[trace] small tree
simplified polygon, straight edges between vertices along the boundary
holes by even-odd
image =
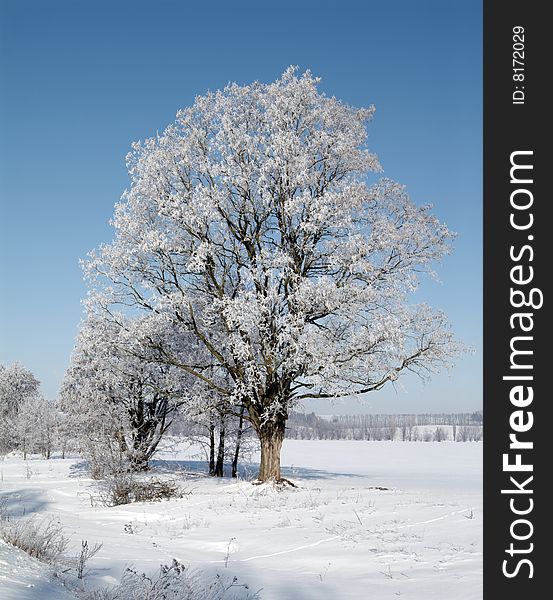
[[[194,411],[184,411],[177,425],[179,432],[189,440],[201,446],[205,452],[208,462],[210,475],[220,477],[224,476],[224,462],[231,462],[231,477],[237,477],[239,460],[251,454],[254,448],[249,434],[250,429],[244,419],[245,407],[239,408],[237,413],[230,409],[226,402],[218,402],[213,397],[210,403],[205,402]]]
[[[79,441],[74,428],[74,419],[69,415],[61,410],[59,399],[56,404],[57,414],[57,425],[56,429],[57,437],[57,446],[61,454],[61,458],[65,459],[68,452],[77,451],[79,447]]]
[[[446,429],[442,427],[437,427],[435,431],[434,432],[433,437],[434,441],[439,442],[447,440],[448,435]]]
[[[34,431],[34,417],[32,413],[28,415],[24,405],[39,400],[39,382],[30,371],[17,362],[9,366],[0,365],[0,453],[6,453],[21,445],[21,441],[29,438]],[[23,449],[25,455],[27,450]]]
[[[0,417],[6,417],[17,413],[22,403],[30,398],[36,397],[39,389],[40,383],[31,372],[18,362],[16,362],[9,366],[0,365]]]
[[[38,394],[34,397],[29,398],[22,403],[16,415],[10,419],[13,437],[16,447],[23,453],[25,460],[29,453],[41,452],[44,458],[49,459],[57,443],[57,430],[59,414],[54,404]]]
[[[101,464],[111,459],[117,471],[121,469],[121,462],[128,461],[128,468],[138,471],[147,469],[151,458],[171,424],[174,415],[178,408],[184,404],[186,396],[182,372],[167,366],[149,362],[140,356],[143,349],[128,343],[127,332],[118,324],[90,317],[82,326],[77,345],[61,389],[61,408],[73,419],[73,430],[77,431],[85,450],[99,474],[104,470]]]
[[[425,377],[448,363],[458,350],[443,315],[426,307],[409,306],[407,296],[417,288],[421,272],[431,273],[431,265],[449,252],[452,234],[430,214],[429,207],[412,204],[402,185],[370,175],[382,170],[376,157],[366,147],[366,126],[375,109],[355,109],[317,91],[319,81],[308,72],[299,77],[291,67],[274,84],[229,85],[225,90],[197,98],[193,106],[178,113],[176,122],[155,138],[134,145],[127,161],[132,184],[115,209],[115,240],[91,255],[86,267],[95,289],[91,300],[111,319],[134,312],[142,314],[140,340],[148,339],[159,361],[179,368],[202,381],[235,406],[244,406],[261,443],[260,480],[280,479],[280,454],[289,410],[301,399],[358,395],[377,390],[409,371]],[[200,357],[181,352],[179,338],[186,348],[191,334],[206,353]],[[151,332],[171,326],[173,334],[161,341]]]

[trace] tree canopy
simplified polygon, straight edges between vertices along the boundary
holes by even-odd
[[[409,303],[409,295],[416,290],[422,274],[432,274],[432,265],[450,251],[453,234],[430,213],[430,207],[414,205],[402,185],[375,175],[382,170],[377,158],[366,146],[367,126],[375,109],[356,109],[318,91],[319,79],[291,68],[272,84],[230,85],[223,90],[197,97],[193,105],[178,112],[176,121],[161,134],[134,145],[127,159],[131,185],[115,208],[115,241],[92,252],[85,266],[92,286],[88,310],[126,328],[149,351],[148,360],[179,368],[234,405],[245,405],[262,444],[260,479],[280,478],[279,456],[288,410],[301,399],[354,395],[377,390],[409,370],[425,377],[450,362],[459,349],[443,313]]]

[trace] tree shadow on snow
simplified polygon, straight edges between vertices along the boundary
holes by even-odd
[[[152,459],[150,462],[151,469],[157,473],[188,476],[195,476],[208,475],[208,465],[207,461],[197,460],[159,459]]]
[[[68,477],[73,478],[90,478],[90,466],[87,460],[81,460],[81,461],[74,463],[70,465],[69,470]]]
[[[44,498],[45,490],[38,488],[23,488],[25,489],[14,490],[7,492],[0,492],[0,505],[5,513],[10,517],[19,517],[39,513],[45,510],[49,504]]]
[[[326,480],[344,478],[362,478],[362,476],[357,474],[341,472],[335,472],[311,468],[296,466],[293,465],[288,467],[281,467],[281,473],[284,478],[295,480]]]

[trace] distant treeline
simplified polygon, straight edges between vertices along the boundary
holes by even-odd
[[[374,414],[319,416],[314,413],[306,414],[291,411],[287,425],[286,437],[292,439],[385,440],[420,441],[478,441],[482,439],[483,423],[483,414],[481,410],[473,413],[409,414]]]

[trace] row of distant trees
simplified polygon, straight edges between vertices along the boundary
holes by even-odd
[[[470,413],[412,414],[375,414],[341,415],[324,418],[313,413],[305,414],[295,412],[290,414],[285,437],[293,439],[368,440],[439,441],[451,440],[464,442],[481,440],[483,435],[483,413],[479,411]]]

